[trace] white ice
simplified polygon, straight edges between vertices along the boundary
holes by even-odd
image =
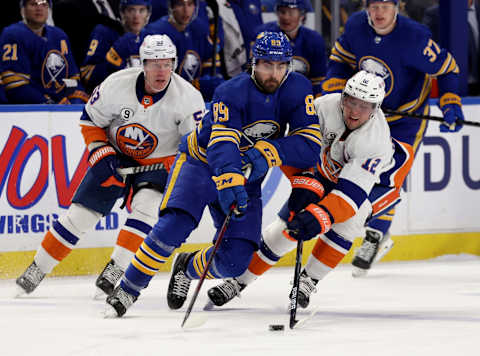
[[[341,265],[318,285],[318,292],[313,295],[309,309],[298,311],[298,319],[308,318],[310,312],[318,308],[318,312],[298,330],[288,330],[287,307],[293,268],[275,268],[244,290],[241,299],[237,298],[226,307],[207,312],[201,310],[207,300],[206,291],[217,282],[208,281],[204,284],[193,313],[206,313],[208,321],[197,329],[183,330],[180,326],[186,308],[171,312],[166,305],[166,291],[169,275],[165,273],[159,274],[122,319],[103,319],[104,300],[92,301],[94,277],[47,278],[34,293],[20,299],[10,298],[15,290],[13,280],[0,281],[0,355],[56,356],[131,355],[213,356],[282,355],[352,356],[469,355],[480,355],[480,270],[480,259],[476,256],[443,256],[434,260],[414,262],[380,263],[364,279],[352,279],[350,265]],[[287,330],[278,332],[268,331],[268,324],[285,324]]]

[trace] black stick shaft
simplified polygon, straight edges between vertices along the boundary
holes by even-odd
[[[436,121],[441,122],[445,122],[443,117],[432,116],[419,114],[417,113],[409,113],[390,110],[386,109],[382,109],[382,110],[385,114],[402,116],[416,118],[426,120]],[[468,121],[467,122],[466,120],[461,123],[466,126],[475,126],[480,127],[480,122]]]
[[[185,316],[181,325],[183,327],[190,315],[203,283],[206,278],[210,266],[217,251],[234,213],[235,207],[236,206],[232,206],[229,212],[224,221],[215,243],[213,249],[205,266],[204,271],[200,277],[199,281],[197,285],[191,300],[186,311]]]
[[[301,269],[302,261],[303,240],[299,240],[297,244],[296,259],[295,264],[293,285],[290,302],[290,329],[294,328],[298,321],[296,319],[296,315],[298,304],[298,293],[300,278]]]

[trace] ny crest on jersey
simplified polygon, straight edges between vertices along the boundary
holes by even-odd
[[[391,92],[393,88],[393,73],[389,66],[382,60],[378,58],[371,56],[366,56],[361,58],[358,65],[360,70],[364,70],[371,73],[375,74],[383,79],[385,83],[385,97],[387,97]]]
[[[243,129],[243,133],[244,133],[243,137],[248,141],[248,146],[254,145],[256,141],[267,138],[272,137],[275,133],[279,132],[280,127],[277,122],[272,121],[268,120],[261,120],[253,123]],[[244,146],[243,144],[240,146]]]
[[[65,86],[65,84],[62,79],[68,77],[68,62],[64,56],[60,51],[54,49],[48,52],[42,65],[42,75],[41,77],[43,86],[49,89],[53,86],[58,94]]]
[[[300,73],[307,76],[310,70],[310,66],[307,60],[301,57],[295,56],[292,59],[292,70],[295,72]]]
[[[196,52],[192,50],[188,50],[185,54],[184,58],[180,66],[179,74],[180,72],[180,74],[185,73],[189,81],[193,80],[198,76],[200,68],[201,63],[200,56]]]
[[[138,123],[118,127],[116,135],[116,141],[119,149],[125,154],[133,158],[140,159],[148,157],[155,149],[157,147],[158,139],[153,133]]]

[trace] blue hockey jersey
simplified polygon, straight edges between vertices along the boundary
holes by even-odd
[[[302,75],[292,72],[276,92],[269,94],[261,92],[248,73],[242,73],[237,76],[225,82],[216,89],[212,103],[212,110],[206,114],[199,125],[185,140],[179,149],[200,161],[207,163],[207,148],[208,150],[208,163],[213,169],[229,166],[241,169],[240,151],[245,151],[255,145],[259,140],[274,143],[279,155],[282,164],[299,168],[313,167],[318,159],[320,148],[320,132],[318,120],[313,105],[313,99],[311,83]],[[288,136],[284,137],[288,127]]]
[[[88,98],[80,85],[67,86],[63,79],[80,80],[79,71],[72,55],[71,49],[67,35],[60,28],[45,25],[42,38],[36,34],[21,21],[4,28],[1,38],[2,58],[0,69],[1,76],[9,103],[13,104],[59,102],[67,98],[73,103],[87,102]]]
[[[458,77],[459,69],[453,56],[447,51],[441,48],[432,40],[430,31],[423,25],[401,15],[397,15],[397,23],[393,31],[386,35],[378,35],[368,23],[367,13],[362,11],[352,15],[346,23],[345,30],[333,47],[327,71],[327,77],[322,86],[324,92],[328,93],[342,90],[347,79],[355,72],[363,69],[381,76],[384,80],[386,85],[386,95],[382,107],[393,110],[408,112],[415,112],[421,110],[426,103],[431,87],[431,77],[438,77],[440,93],[458,93]],[[400,116],[388,118],[388,121],[398,120]]]
[[[326,64],[327,60],[324,38],[317,32],[304,26],[300,26],[297,36],[294,40],[289,40],[293,50],[293,70],[306,76],[312,83],[314,96],[320,96],[322,91],[321,85],[326,75]],[[272,21],[257,28],[257,34],[263,31],[282,32],[277,22],[276,21]]]
[[[81,67],[80,72],[82,81],[87,88],[92,89],[102,82],[109,74],[106,58],[106,54],[120,36],[123,35],[124,31],[120,32],[116,29],[100,24],[93,29],[93,30],[90,36],[88,51]]]

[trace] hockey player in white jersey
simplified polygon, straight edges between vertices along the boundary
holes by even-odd
[[[254,254],[246,272],[237,278],[227,280],[207,292],[213,304],[220,306],[229,301],[249,284],[275,264],[282,256],[296,247],[298,240],[309,240],[317,236],[317,241],[306,265],[301,274],[297,303],[304,308],[308,306],[310,295],[316,288],[317,282],[325,277],[342,259],[351,248],[353,239],[363,235],[365,224],[368,218],[380,214],[400,201],[400,183],[412,163],[414,154],[408,146],[392,139],[388,125],[380,106],[385,95],[383,79],[373,74],[361,71],[348,80],[343,93],[330,94],[317,98],[314,102],[322,134],[322,150],[315,172],[303,172],[294,174],[290,179],[292,184],[292,195],[279,213],[279,217],[265,229],[260,249]]]
[[[88,160],[90,167],[76,192],[66,213],[53,223],[38,249],[32,263],[16,281],[21,293],[31,293],[48,273],[70,253],[84,233],[92,229],[103,216],[109,213],[117,200],[123,197],[130,197],[131,212],[120,232],[111,259],[95,283],[104,293],[110,294],[138,248],[157,220],[160,204],[170,168],[173,163],[181,137],[195,128],[195,121],[201,119],[205,106],[200,92],[174,72],[177,60],[176,48],[167,35],[152,35],[145,38],[140,48],[140,56],[143,66],[122,70],[111,75],[95,89],[81,116],[80,125],[89,153]],[[158,170],[129,175],[125,178],[117,173],[117,168],[155,164],[162,163],[164,168]]]

